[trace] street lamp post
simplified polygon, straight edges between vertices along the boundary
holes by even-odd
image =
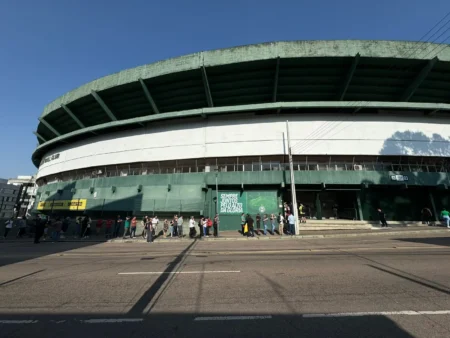
[[[219,200],[218,183],[218,169],[215,174],[216,192],[216,215],[219,215],[219,205],[218,207]],[[217,224],[217,236],[219,236],[220,219],[219,217],[219,222]]]
[[[287,122],[286,120],[287,137],[288,145],[288,153],[289,157],[290,173],[291,186],[292,200],[293,207],[294,223],[294,231],[297,236],[299,234],[298,217],[297,203],[296,196],[296,192],[294,176],[293,164],[292,151],[290,143],[289,124],[288,120]]]

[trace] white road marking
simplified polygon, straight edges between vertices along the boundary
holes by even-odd
[[[142,322],[143,320],[143,318],[116,318],[110,319],[104,318],[102,319],[95,319],[81,320],[81,322],[90,324],[109,323],[123,323],[138,322]]]
[[[173,272],[127,272],[117,273],[120,275],[148,275],[167,274],[202,274],[221,273],[239,273],[242,271],[177,271]]]
[[[0,324],[33,324],[38,322],[38,320],[0,320]]]
[[[302,317],[307,318],[315,318],[338,317],[349,317],[372,316],[386,316],[405,315],[409,316],[428,315],[437,315],[450,314],[450,310],[439,310],[437,311],[392,311],[370,312],[360,312],[338,313],[330,313],[326,314],[322,313],[314,314],[303,314]]]
[[[196,321],[218,321],[237,320],[255,320],[268,319],[272,319],[271,315],[264,315],[262,316],[225,316],[205,317],[197,317],[193,320]]]

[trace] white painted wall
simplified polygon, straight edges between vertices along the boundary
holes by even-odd
[[[314,114],[315,115],[279,116],[248,116],[237,119],[236,115],[183,124],[170,121],[163,127],[150,127],[89,138],[84,141],[62,146],[46,154],[45,157],[60,152],[59,158],[43,164],[39,169],[38,177],[46,176],[55,173],[95,166],[147,161],[158,161],[210,157],[249,156],[285,154],[284,142],[286,129],[285,119],[290,119],[290,130],[293,150],[293,154],[324,155],[401,155],[450,156],[450,119],[420,116],[382,115],[361,116]]]

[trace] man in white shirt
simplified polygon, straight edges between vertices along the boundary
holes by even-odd
[[[295,235],[295,218],[293,214],[291,214],[288,216],[289,230],[289,231],[291,235]]]
[[[195,221],[194,216],[191,216],[190,220],[189,221],[189,236],[190,238],[194,238],[196,234],[195,228],[196,224]]]
[[[13,222],[13,218],[11,218],[5,222],[4,238],[5,240],[7,236],[11,229],[12,229],[14,221]]]
[[[151,223],[152,225],[152,229],[155,235],[158,235],[157,226],[158,228],[159,221],[158,216],[154,216],[152,219]]]
[[[283,235],[284,222],[284,218],[282,214],[283,213],[279,213],[278,219],[279,227],[279,234],[282,235]]]

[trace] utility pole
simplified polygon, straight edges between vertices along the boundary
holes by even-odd
[[[296,196],[296,192],[294,176],[293,160],[290,142],[289,125],[289,121],[286,121],[287,136],[289,161],[290,171],[291,189],[292,197],[293,213],[295,222],[294,231],[297,236],[299,234],[298,217],[298,213]]]
[[[216,192],[216,214],[219,215],[219,204],[218,206],[219,201],[218,182],[218,170],[215,174]],[[217,225],[217,236],[219,236],[219,225],[220,221],[219,222]],[[220,218],[218,219],[220,220]]]

